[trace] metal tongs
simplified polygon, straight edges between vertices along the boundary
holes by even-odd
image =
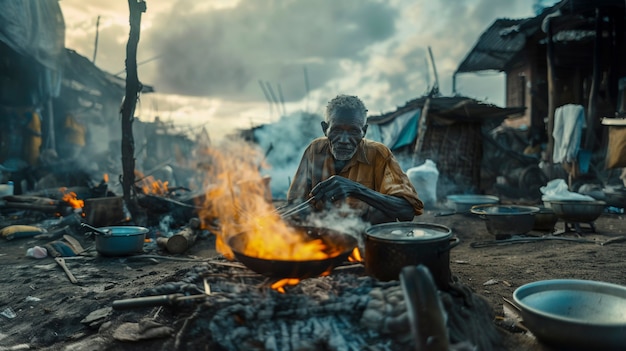
[[[314,197],[310,197],[309,199],[299,204],[289,208],[283,207],[276,210],[276,213],[282,218],[286,218],[301,212],[305,210],[309,207],[309,205],[314,199]]]

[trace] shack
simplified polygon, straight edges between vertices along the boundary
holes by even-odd
[[[522,19],[497,19],[480,37],[474,46],[458,66],[455,77],[463,73],[489,71],[503,72],[506,76],[506,107],[527,107],[522,117],[509,125],[513,126],[528,125],[524,133],[528,139],[544,145],[543,159],[549,166],[547,170],[551,178],[561,176],[564,168],[574,179],[588,172],[592,178],[608,178],[599,174],[603,169],[617,167],[621,165],[606,165],[604,161],[607,151],[607,131],[601,124],[602,119],[608,117],[623,117],[625,110],[623,104],[626,84],[625,41],[625,2],[616,0],[563,0],[543,11],[535,17]],[[565,137],[554,137],[555,131],[562,125],[559,116],[566,106],[577,106],[577,114],[582,116],[573,128],[581,136],[572,140],[575,156],[562,159],[555,151],[555,143],[557,148],[571,141]],[[566,116],[570,121],[578,117]]]
[[[483,156],[483,138],[485,131],[497,126],[508,116],[522,113],[525,107],[515,107],[503,108],[463,96],[429,96],[420,97],[407,102],[404,106],[398,107],[395,111],[375,116],[370,116],[367,121],[369,125],[368,138],[382,142],[390,148],[399,160],[404,169],[423,163],[426,159],[430,159],[436,163],[440,176],[437,188],[437,193],[439,197],[454,193],[477,193],[484,192],[485,188],[481,167]]]

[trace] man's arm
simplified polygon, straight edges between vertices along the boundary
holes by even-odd
[[[415,215],[415,211],[413,207],[406,199],[396,196],[383,194],[368,188],[361,184],[340,176],[334,176],[316,185],[312,190],[311,195],[315,198],[315,202],[328,203],[344,199],[348,197],[352,197],[360,200],[372,207],[367,215],[368,220],[372,223],[390,222],[398,220],[403,221],[409,221],[413,219]]]

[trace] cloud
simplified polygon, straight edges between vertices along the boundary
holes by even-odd
[[[152,48],[155,55],[162,55],[157,62],[158,74],[152,77],[153,84],[159,86],[160,91],[190,95],[220,97],[233,100],[265,100],[258,84],[259,80],[282,85],[286,101],[296,101],[302,99],[306,93],[304,86],[303,67],[307,66],[311,90],[318,88],[342,74],[341,64],[344,60],[360,62],[367,59],[362,54],[367,47],[392,37],[395,31],[396,10],[383,2],[372,0],[316,1],[303,1],[243,0],[235,7],[219,9],[197,9],[188,1],[181,1],[172,7],[179,9],[185,4],[186,10],[160,14],[144,37],[144,44]]]
[[[277,105],[270,109],[258,82],[270,83],[276,91],[280,84],[288,114],[300,109],[321,114],[328,100],[341,92],[360,96],[372,114],[388,112],[425,93],[434,80],[432,68],[427,64],[428,46],[432,48],[439,78],[440,91],[445,95],[452,94],[452,74],[483,32],[497,17],[518,18],[534,16],[531,2],[524,0],[468,0],[462,1],[384,0],[214,0],[210,2],[191,0],[147,1],[147,12],[142,15],[142,32],[138,50],[138,62],[157,58],[139,66],[139,79],[160,93],[143,100],[160,100],[159,111],[142,110],[142,116],[170,116],[184,123],[211,123],[209,131],[216,140],[227,129],[247,127],[276,119]],[[59,3],[63,8],[67,28],[66,45],[89,58],[93,56],[96,16],[101,15],[97,65],[114,74],[124,69],[125,49],[128,38],[128,7],[126,2],[64,0]],[[504,87],[502,74],[485,78],[480,75],[462,74],[457,79],[457,92],[503,105]],[[305,86],[304,66],[308,71],[309,95]]]

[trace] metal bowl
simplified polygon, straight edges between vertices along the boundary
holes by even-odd
[[[558,217],[552,209],[544,206],[539,206],[539,211],[535,215],[535,221],[533,226],[533,230],[544,231],[552,231],[558,221]]]
[[[496,238],[505,238],[514,235],[524,234],[532,230],[535,222],[535,214],[539,212],[539,208],[531,206],[511,205],[478,205],[472,207],[470,211],[485,220],[487,229],[490,234],[496,235]]]
[[[516,289],[513,294],[514,301],[518,306],[523,319],[523,324],[542,342],[560,349],[611,350],[623,350],[626,343],[626,287],[619,285],[596,281],[582,280],[556,279],[533,282],[522,286]]]
[[[487,195],[465,194],[458,194],[456,195],[449,195],[446,197],[448,201],[456,212],[457,213],[465,213],[469,212],[472,207],[476,205],[489,204],[495,204],[499,203],[500,199],[496,196]]]
[[[605,201],[550,201],[551,207],[557,216],[564,221],[569,222],[589,223],[595,221],[603,212],[606,205]]]

